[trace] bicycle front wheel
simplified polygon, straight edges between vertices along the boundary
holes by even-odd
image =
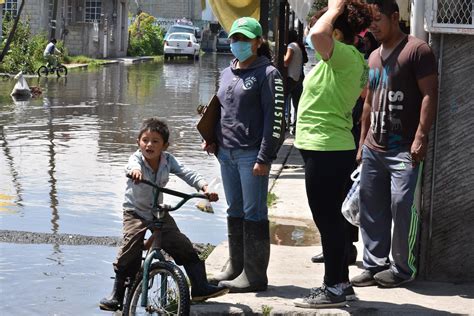
[[[67,68],[65,66],[61,65],[59,65],[56,70],[57,76],[59,77],[68,75],[67,74]]]
[[[147,299],[147,306],[141,307],[143,274],[143,270],[141,270],[127,295],[125,304],[123,310],[123,314],[132,316],[137,315],[189,315],[190,307],[189,289],[186,278],[183,273],[176,265],[166,262],[154,262],[150,268],[149,275]]]
[[[44,65],[40,67],[37,71],[38,76],[41,77],[47,77],[49,73],[49,69]]]

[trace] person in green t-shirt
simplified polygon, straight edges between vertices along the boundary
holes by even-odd
[[[310,308],[343,306],[347,300],[356,297],[349,280],[348,263],[347,257],[350,247],[346,237],[345,220],[341,212],[341,206],[344,198],[345,186],[354,165],[356,152],[352,130],[352,109],[366,84],[368,75],[368,68],[363,56],[354,45],[355,36],[371,24],[372,14],[368,5],[356,0],[329,0],[328,5],[323,14],[311,29],[307,40],[315,49],[320,61],[305,78],[303,85],[303,91],[298,107],[295,145],[300,151],[305,163],[305,181],[308,200],[314,221],[320,231],[325,263],[324,283],[321,287],[312,289],[309,295],[294,300],[294,304],[299,307]]]

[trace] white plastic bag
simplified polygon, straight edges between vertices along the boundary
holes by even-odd
[[[355,226],[360,226],[360,211],[359,202],[360,180],[360,175],[362,164],[360,164],[351,175],[351,180],[354,182],[346,197],[342,205],[341,210],[343,215],[348,222]]]
[[[210,201],[206,199],[201,199],[194,205],[201,211],[207,213],[214,213],[214,211]],[[220,183],[219,179],[218,178],[214,178],[210,183],[208,186],[208,192],[216,192]]]
[[[31,92],[29,87],[24,77],[22,72],[19,72],[14,78],[18,80],[14,87],[14,88],[11,93],[11,96],[21,97],[22,96],[27,97],[31,96]]]

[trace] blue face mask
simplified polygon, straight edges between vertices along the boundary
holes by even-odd
[[[237,42],[231,42],[230,47],[231,51],[236,58],[241,62],[245,61],[253,55],[251,47],[251,42],[239,41],[235,41]]]
[[[312,33],[308,34],[305,40],[306,40],[306,42],[311,49],[313,50],[315,49],[311,40],[311,34]]]

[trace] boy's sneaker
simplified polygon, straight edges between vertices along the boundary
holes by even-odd
[[[335,307],[344,306],[346,303],[346,297],[344,293],[336,294],[332,292],[324,285],[319,288],[314,288],[310,290],[310,294],[304,297],[293,300],[294,305],[298,307],[307,308],[320,308]]]
[[[387,269],[376,274],[373,277],[376,282],[379,286],[384,287],[391,288],[400,286],[402,284],[412,281],[414,278],[403,279],[403,278],[397,276],[391,269]]]
[[[369,270],[364,270],[361,274],[355,277],[350,280],[353,286],[360,287],[373,286],[377,284],[377,283],[374,278],[375,273]]]

